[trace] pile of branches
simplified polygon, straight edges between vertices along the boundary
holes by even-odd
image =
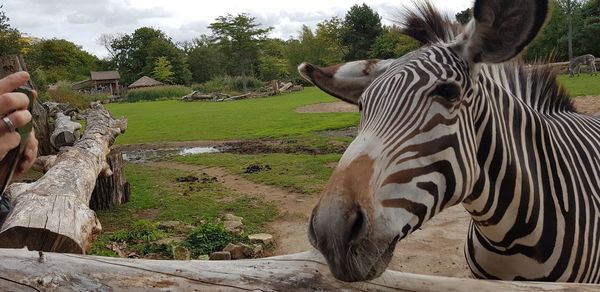
[[[231,95],[223,93],[214,93],[206,94],[198,91],[194,91],[190,94],[183,97],[182,98],[183,101],[191,102],[192,101],[199,101],[222,102],[240,100],[252,98],[260,98],[269,96],[273,96],[286,93],[301,91],[304,89],[302,85],[295,85],[291,82],[287,82],[273,81],[270,86],[266,86],[258,90],[240,95]]]

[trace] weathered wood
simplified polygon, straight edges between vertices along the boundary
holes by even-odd
[[[37,158],[32,168],[36,171],[41,173],[45,173],[50,169],[53,167],[56,162],[57,156],[53,155],[49,156],[41,156]]]
[[[0,250],[0,269],[2,273],[0,280],[0,290],[27,289],[70,291],[206,291],[436,291],[584,291],[598,291],[600,286],[577,284],[486,281],[472,279],[452,278],[418,275],[389,271],[380,278],[373,281],[358,283],[347,283],[334,280],[321,256],[314,252],[310,252],[273,258],[238,261],[159,261],[96,257],[45,253],[41,257],[38,253],[21,250]]]
[[[99,104],[94,104],[88,115],[88,122],[85,134],[75,145],[58,154],[53,167],[39,180],[30,184],[14,184],[7,191],[7,197],[14,206],[0,230],[0,247],[9,248],[21,248],[27,245],[30,249],[49,251],[73,253],[85,253],[89,248],[92,241],[101,228],[94,211],[89,208],[89,202],[97,177],[102,173],[110,173],[106,158],[109,152],[109,148],[120,133],[124,132],[127,125],[126,120],[114,120],[106,110]]]
[[[50,140],[52,145],[56,150],[60,150],[62,146],[63,147],[68,146],[73,146],[76,141],[80,136],[79,131],[82,127],[81,124],[71,121],[71,117],[66,115],[61,112],[57,112],[55,116],[55,128],[51,136]]]
[[[114,208],[129,201],[130,197],[130,190],[129,183],[126,181],[123,167],[124,167],[123,153],[117,149],[113,149],[108,156],[107,160],[109,166],[112,171],[112,175],[110,176],[99,177],[90,200],[90,208],[95,211],[104,210],[109,210]]]
[[[223,101],[230,101],[246,99],[252,96],[252,93],[247,93],[242,95],[234,96],[227,98],[223,99]]]

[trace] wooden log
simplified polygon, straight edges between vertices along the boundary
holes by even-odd
[[[0,290],[15,290],[90,291],[265,291],[476,291],[484,292],[491,291],[598,291],[600,286],[579,284],[489,281],[419,275],[389,271],[378,279],[369,282],[353,283],[340,282],[332,277],[322,257],[315,252],[310,252],[273,258],[237,261],[160,261],[97,257],[61,254],[40,253],[21,250],[0,250],[0,269],[3,273],[0,277]]]
[[[228,97],[230,98],[226,98],[222,101],[230,101],[246,99],[252,96],[252,93],[249,93],[245,94],[236,96]]]
[[[129,201],[130,197],[130,187],[128,182],[126,181],[123,167],[124,167],[123,153],[117,149],[113,149],[108,156],[107,160],[109,166],[112,171],[112,175],[98,178],[90,202],[90,208],[95,211],[104,210],[109,210],[114,208]]]
[[[89,248],[94,238],[101,230],[101,226],[96,217],[95,212],[89,208],[89,202],[97,177],[102,173],[111,173],[105,158],[109,153],[109,148],[120,133],[124,132],[127,126],[126,120],[113,120],[108,111],[98,104],[94,104],[88,115],[88,122],[85,134],[75,145],[58,154],[54,166],[39,180],[30,184],[13,184],[7,191],[7,197],[14,206],[0,229],[0,248],[21,248],[26,246],[31,249],[49,251],[72,253],[85,253]]]
[[[60,150],[62,146],[63,147],[68,146],[73,146],[76,141],[80,136],[79,131],[82,127],[81,124],[71,121],[71,118],[61,112],[57,112],[55,116],[55,128],[51,136],[50,141],[52,145],[56,150]]]
[[[53,130],[49,122],[47,110],[40,102],[38,98],[33,105],[33,123],[36,135],[39,142],[39,155],[51,155],[56,153],[56,152],[51,145],[50,140],[50,136]],[[13,55],[9,55],[7,56],[0,56],[0,79],[1,79],[13,73],[27,70],[24,60],[21,56]],[[30,81],[28,85],[32,88],[35,88],[33,84]]]

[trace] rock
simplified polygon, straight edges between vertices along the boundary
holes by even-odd
[[[137,253],[133,252],[129,253],[127,257],[131,259],[139,259],[140,257]]]
[[[215,252],[211,254],[210,253],[209,260],[231,260],[231,254],[228,252]]]
[[[200,255],[199,257],[198,255],[198,260],[208,261],[210,259],[209,255]]]
[[[248,236],[248,237],[251,242],[255,242],[264,244],[265,245],[269,245],[273,243],[273,236],[270,234],[263,233],[259,234],[256,234]]]
[[[226,214],[223,216],[223,220],[226,221],[242,221],[243,219],[242,217],[236,216],[232,214]]]
[[[229,252],[231,254],[231,258],[235,260],[240,259],[247,259],[252,257],[252,253],[253,251],[251,247],[247,245],[243,244],[238,244],[238,245],[230,243],[225,247],[223,251]]]
[[[301,199],[297,199],[296,202],[301,203],[306,202],[306,200]]]
[[[165,222],[160,222],[158,228],[159,226],[159,229],[167,231],[173,230],[182,225],[182,222],[178,221],[163,221]]]
[[[242,222],[243,218],[241,217],[236,216],[232,214],[226,214],[224,217],[224,227],[226,231],[231,232],[237,234],[241,234],[243,231],[243,224]]]
[[[191,252],[187,248],[180,246],[173,246],[173,247],[172,251],[174,260],[190,260],[191,258]]]
[[[245,173],[248,174],[258,173],[264,171],[268,171],[272,170],[271,166],[270,165],[252,164],[245,169]]]

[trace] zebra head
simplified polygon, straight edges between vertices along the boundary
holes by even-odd
[[[424,44],[422,48],[396,60],[378,60],[358,61],[325,68],[321,68],[305,63],[298,68],[301,74],[324,91],[345,101],[358,105],[361,111],[361,121],[357,138],[351,143],[331,177],[310,219],[309,236],[312,245],[323,253],[334,276],[343,281],[360,281],[376,278],[387,268],[397,242],[408,235],[445,208],[460,203],[469,196],[480,173],[480,167],[477,160],[477,116],[481,103],[475,102],[480,96],[480,68],[486,64],[496,64],[513,59],[531,42],[544,24],[548,10],[548,0],[476,0],[473,20],[463,30],[444,17],[429,3],[423,3],[416,11],[407,15],[406,32]]]

